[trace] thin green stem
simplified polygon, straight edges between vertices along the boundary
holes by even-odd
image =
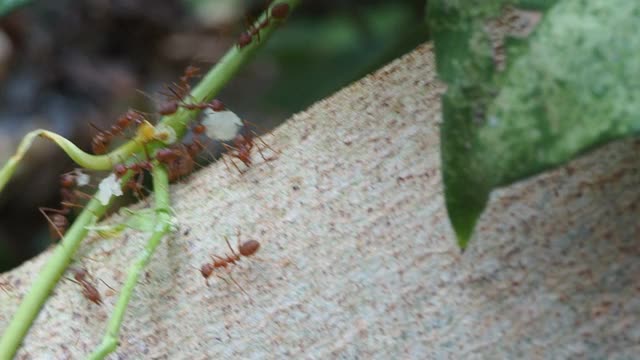
[[[89,359],[103,359],[117,348],[120,329],[126,310],[135,286],[138,282],[142,272],[150,260],[161,240],[171,229],[172,219],[170,211],[168,175],[165,166],[155,163],[152,172],[155,197],[155,219],[154,230],[148,241],[144,250],[140,254],[135,262],[130,268],[116,305],[111,315],[103,341],[98,347],[89,357]]]
[[[142,147],[139,141],[132,141],[106,155],[94,155],[84,152],[69,140],[55,133],[45,130],[40,129],[28,132],[20,143],[16,152],[8,161],[0,171],[0,192],[14,173],[18,165],[37,137],[41,137],[49,139],[55,143],[73,160],[82,167],[95,170],[109,170],[117,163],[130,156],[131,153],[141,151]]]
[[[47,262],[32,285],[31,289],[24,298],[0,340],[0,360],[11,359],[19,347],[23,339],[42,306],[48,297],[51,291],[64,272],[77,250],[81,242],[86,236],[88,232],[87,227],[95,223],[105,212],[109,205],[104,205],[94,197],[89,202],[52,253]]]

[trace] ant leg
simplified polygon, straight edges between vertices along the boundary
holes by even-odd
[[[84,206],[79,204],[73,203],[72,202],[62,201],[60,204],[65,207],[72,208],[77,208],[81,209],[85,207]]]
[[[73,191],[74,195],[76,195],[85,199],[90,200],[94,197],[93,196],[87,193],[76,189],[76,190]]]
[[[68,277],[64,277],[68,280],[72,282],[82,286],[82,283],[74,279]]]
[[[280,152],[274,149],[270,146],[263,140],[261,136],[257,135],[257,133],[256,133],[252,131],[252,132],[254,135],[254,137],[258,139],[265,147],[269,149],[275,153],[279,154]]]
[[[140,200],[144,200],[145,204],[145,206],[149,206],[148,199],[144,195],[143,191],[141,190],[145,189],[144,184],[143,186],[144,174],[144,170],[141,170],[137,180],[136,183],[135,189],[136,197]]]
[[[236,168],[239,173],[242,174],[244,173],[233,160],[234,159],[232,158],[237,156],[233,154],[233,151],[237,151],[237,148],[233,146],[226,144],[222,143],[222,145],[228,153],[231,158],[231,159],[228,160],[231,161],[232,165]],[[224,155],[223,153],[222,157],[228,170],[230,171],[225,159]]]
[[[114,291],[116,291],[116,290],[106,283],[104,280],[100,279],[98,279],[110,289]]]
[[[239,257],[241,256],[237,255],[233,249],[230,244],[227,236],[224,236],[226,242],[228,246],[231,251],[232,255],[237,259],[241,258]]]
[[[229,282],[223,277],[219,275],[216,275],[216,276],[224,281],[225,281],[226,284],[229,284]]]
[[[79,204],[63,201],[62,200],[61,205],[67,208],[73,208],[84,209],[87,207],[84,205]],[[43,208],[43,209],[51,211],[55,210],[57,209],[53,209]],[[91,211],[90,211],[92,214],[98,218],[100,217]],[[58,209],[58,211],[54,211],[56,212],[64,215],[64,212],[60,212]]]
[[[223,154],[222,159],[225,165],[228,172],[232,171],[231,170],[226,160],[224,155]]]
[[[249,297],[252,302],[253,302],[253,300],[252,298],[240,285],[232,276],[231,273],[228,273],[229,277],[233,282],[243,293]]]
[[[63,211],[56,209],[49,208],[43,207],[39,207],[38,209],[41,213],[46,219],[53,229],[54,229],[61,239],[63,238],[63,234],[62,233],[57,226],[46,213],[45,211],[51,211],[64,216]]]
[[[202,144],[202,151],[196,155],[193,160],[196,165],[200,166],[200,168],[204,168],[204,166],[198,163],[198,159],[202,158],[207,163],[209,163],[214,160],[216,156],[215,155],[209,148],[209,147],[204,144],[198,140],[196,140]],[[203,151],[204,152],[204,156],[202,156]]]
[[[256,148],[258,151],[263,160],[268,163],[269,162],[274,160],[277,159],[277,156],[273,156],[268,158],[266,157],[265,156],[260,146],[256,145]],[[268,148],[277,153],[277,152],[267,145]],[[258,139],[260,139],[259,136]]]
[[[238,166],[232,158],[228,160],[231,162],[231,163],[237,170],[241,175],[244,173]],[[224,163],[227,168],[228,171],[231,171],[230,167],[228,166],[227,159],[226,161],[224,154],[222,157]]]
[[[232,164],[242,176],[243,173],[245,172],[239,168],[239,167],[233,159],[230,159],[230,160]]]

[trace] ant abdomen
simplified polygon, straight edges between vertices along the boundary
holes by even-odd
[[[260,243],[258,241],[254,240],[249,240],[239,245],[238,250],[240,254],[241,255],[246,257],[252,255],[258,251],[260,247]]]

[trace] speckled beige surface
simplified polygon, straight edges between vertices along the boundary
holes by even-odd
[[[217,163],[192,176],[187,183],[173,186],[172,196],[180,230],[161,245],[148,268],[148,275],[137,287],[125,319],[120,347],[113,359],[306,358],[631,358],[640,354],[640,303],[639,174],[638,142],[628,141],[612,144],[555,171],[495,193],[467,252],[459,254],[444,210],[439,167],[439,97],[444,87],[434,82],[432,47],[426,45],[297,115],[265,139],[282,154],[266,165],[256,156],[256,165],[241,177]],[[83,358],[100,340],[116,296],[102,283],[98,287],[106,296],[102,308],[86,302],[76,284],[63,280],[43,309],[17,357],[22,359]],[[142,235],[130,230],[121,239],[92,239],[80,249],[82,265],[118,290],[129,265],[144,242]],[[256,256],[231,269],[234,278],[250,297],[216,277],[208,288],[196,269],[212,255],[226,252],[223,234],[235,239],[236,228],[242,228],[244,239],[256,238],[264,245]],[[46,253],[0,279],[12,282],[15,288],[6,293],[0,291],[0,329],[4,328],[31,280],[47,257]],[[120,221],[117,215],[107,222]]]

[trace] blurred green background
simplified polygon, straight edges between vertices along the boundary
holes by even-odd
[[[17,143],[26,132],[39,127],[53,130],[69,138],[88,151],[90,139],[95,133],[90,124],[105,128],[130,107],[152,113],[163,86],[177,80],[186,66],[192,63],[206,71],[229,47],[234,46],[240,32],[268,5],[266,1],[206,0],[175,1],[133,0],[0,1],[0,161],[4,162],[15,150]],[[304,1],[252,62],[217,97],[239,115],[266,128],[273,128],[288,117],[409,51],[429,38],[423,17],[426,2],[422,0],[399,1]],[[0,196],[0,272],[12,268],[38,253],[51,244],[47,222],[38,211],[38,206],[59,207],[59,174],[73,169],[73,164],[54,146],[41,141],[30,152],[14,178]]]

